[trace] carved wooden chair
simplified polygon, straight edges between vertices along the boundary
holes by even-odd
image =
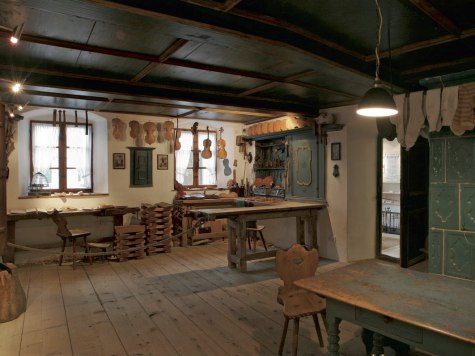
[[[257,225],[256,221],[249,221],[246,225],[246,232],[248,243],[249,250],[256,251],[256,248],[257,240],[261,240],[266,251],[268,250],[267,247],[262,231],[264,230],[265,226],[261,225]],[[251,239],[253,242],[253,247],[251,250]]]
[[[324,346],[322,335],[318,318],[318,314],[320,314],[324,323],[325,328],[327,329],[326,316],[326,303],[324,299],[315,294],[294,285],[294,281],[300,279],[314,276],[317,268],[319,259],[318,251],[314,248],[308,252],[301,244],[293,244],[290,249],[286,251],[282,250],[277,251],[276,260],[276,269],[279,276],[283,281],[284,285],[278,289],[277,301],[283,305],[283,313],[285,318],[285,322],[279,349],[279,355],[282,355],[284,345],[288,327],[289,320],[294,319],[292,355],[297,355],[298,343],[299,322],[301,317],[312,316],[319,341],[320,347]]]
[[[55,208],[52,215],[52,219],[57,226],[57,230],[56,235],[62,239],[62,248],[61,250],[62,254],[65,250],[66,244],[67,241],[72,242],[73,254],[73,269],[75,266],[75,256],[77,239],[83,238],[83,240],[86,253],[90,252],[89,251],[89,247],[87,242],[87,238],[91,233],[88,231],[77,229],[69,229],[67,225],[67,221]],[[59,258],[59,266],[61,266],[63,261],[63,255],[61,254]],[[90,255],[88,258],[90,264],[92,264],[92,259]]]

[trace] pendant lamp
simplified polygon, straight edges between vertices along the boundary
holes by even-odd
[[[378,32],[375,50],[376,64],[374,87],[367,91],[359,103],[357,111],[356,111],[358,115],[370,117],[384,117],[396,115],[398,112],[394,100],[389,92],[383,88],[379,76],[380,59],[379,56],[379,48],[381,40],[381,34],[383,21],[380,4],[380,0],[375,0],[378,19]]]

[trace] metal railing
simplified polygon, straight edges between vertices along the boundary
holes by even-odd
[[[382,211],[382,231],[385,233],[396,234],[400,234],[400,213],[390,211],[390,208],[386,208],[388,209]]]

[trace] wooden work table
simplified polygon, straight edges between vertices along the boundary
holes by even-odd
[[[273,202],[268,202],[264,205],[248,207],[236,207],[213,209],[198,209],[192,211],[195,216],[201,216],[208,220],[227,218],[228,252],[228,266],[239,268],[241,272],[247,272],[247,261],[276,256],[276,250],[254,253],[248,253],[246,245],[246,222],[268,219],[296,217],[296,243],[305,244],[305,231],[309,237],[311,247],[317,247],[317,231],[316,224],[318,211],[326,206],[326,203],[314,202],[284,201],[276,200]]]
[[[60,214],[65,216],[66,218],[74,216],[95,216],[99,217],[108,216],[112,216],[114,225],[115,226],[123,225],[123,215],[129,213],[137,213],[140,209],[137,207],[133,207],[115,206],[113,207],[90,209],[84,209],[61,211]],[[15,243],[15,230],[17,221],[51,218],[52,214],[47,212],[34,211],[36,212],[16,213],[7,213],[7,242],[11,243]],[[15,249],[11,247],[7,247],[6,255],[4,257],[4,262],[14,262],[14,253]]]
[[[330,356],[339,356],[339,324],[342,319],[362,326],[375,332],[373,353],[382,355],[381,334],[438,355],[475,355],[475,282],[405,269],[393,264],[377,260],[365,260],[310,278],[300,280],[294,283],[303,288],[327,298],[327,320],[329,324],[328,336]]]

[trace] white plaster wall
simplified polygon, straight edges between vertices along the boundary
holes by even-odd
[[[134,140],[130,137],[128,123],[133,119],[143,124],[148,121],[164,123],[168,118],[108,113],[89,113],[88,118],[94,125],[94,148],[100,152],[99,156],[94,156],[94,170],[100,171],[96,166],[106,167],[104,175],[95,178],[95,192],[106,193],[104,196],[56,197],[25,199],[19,198],[27,192],[22,192],[21,188],[29,183],[28,170],[26,174],[20,174],[20,165],[30,165],[22,157],[27,157],[29,148],[28,120],[32,118],[51,120],[53,108],[31,108],[25,115],[26,121],[20,122],[14,138],[16,148],[10,156],[9,166],[10,174],[7,184],[7,209],[48,208],[63,208],[67,207],[80,208],[96,207],[100,204],[106,204],[138,206],[142,203],[172,202],[175,193],[173,185],[174,163],[173,154],[168,153],[168,142],[160,143],[156,142],[150,146],[144,142],[143,147],[154,147],[153,156],[153,187],[135,188],[130,188],[130,150],[126,147],[135,146]],[[205,129],[208,125],[210,129],[218,131],[220,127],[224,126],[222,137],[226,142],[226,149],[231,166],[235,158],[237,161],[236,176],[239,182],[244,176],[244,163],[243,156],[235,145],[235,136],[242,134],[242,124],[233,123],[225,124],[213,121],[179,119],[179,126],[183,128],[190,128],[195,121],[199,121],[199,129]],[[16,241],[21,244],[32,245],[50,244],[57,241],[53,224],[49,221],[30,220],[17,223],[16,234]],[[93,237],[110,236],[112,232],[112,218],[76,217],[69,224],[90,229]],[[120,118],[127,126],[127,133],[125,139],[120,141],[113,138],[111,120],[116,117]],[[126,153],[126,169],[112,169],[112,153]],[[156,154],[168,154],[169,158],[169,170],[156,170]],[[218,176],[218,187],[226,187],[227,180],[232,177],[224,177],[222,160],[218,160],[217,164]],[[75,116],[73,111],[67,111],[66,116],[70,121]],[[100,131],[108,133],[101,136]]]

